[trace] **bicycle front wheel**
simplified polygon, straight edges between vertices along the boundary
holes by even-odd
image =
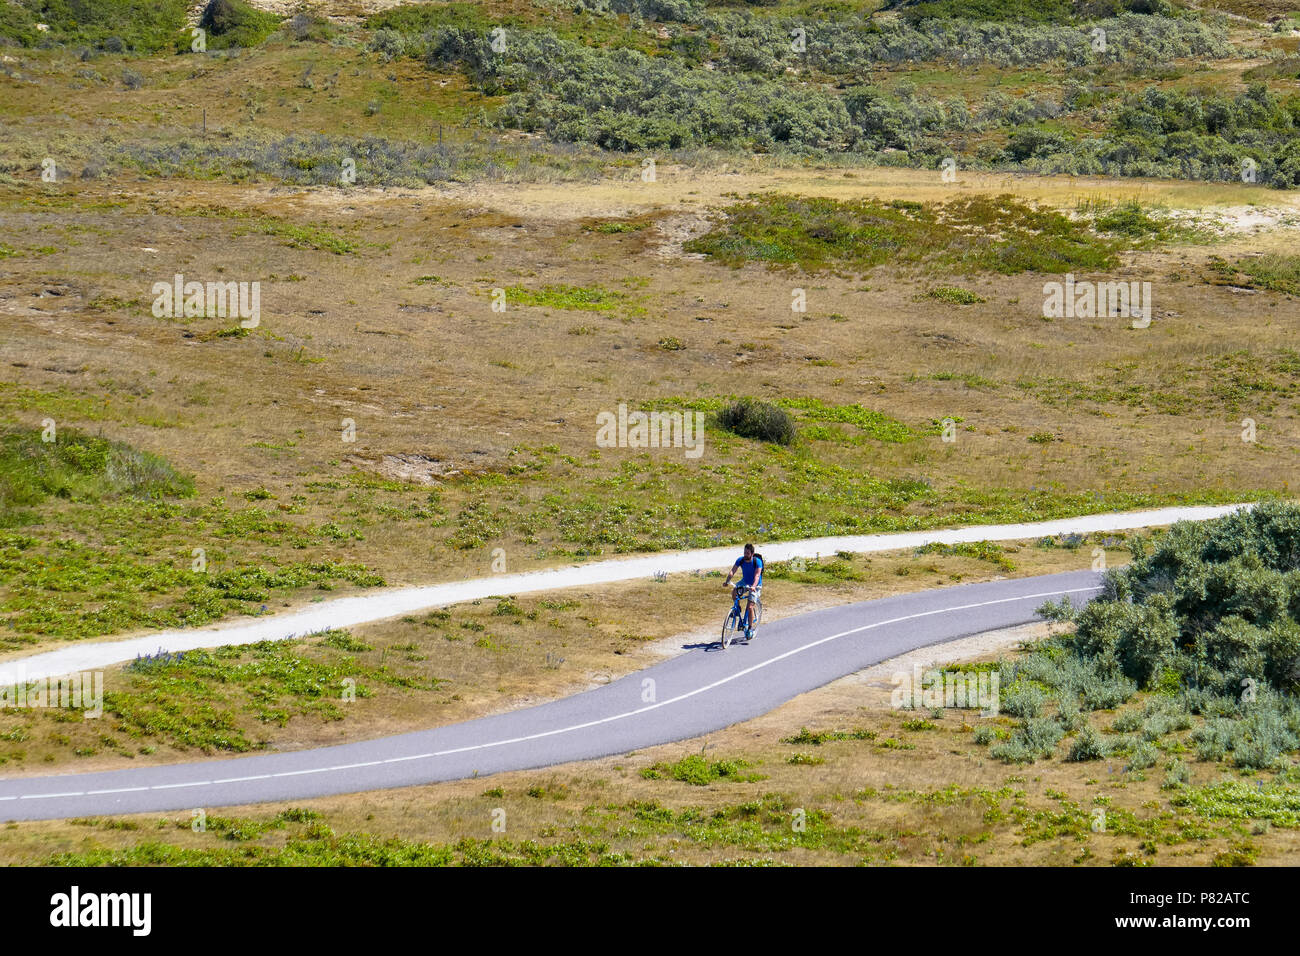
[[[724,620],[721,636],[720,645],[723,650],[727,648],[729,644],[733,642],[738,622],[738,617],[733,609]]]

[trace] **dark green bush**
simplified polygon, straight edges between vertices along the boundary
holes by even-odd
[[[718,414],[718,422],[720,426],[740,436],[783,445],[791,445],[796,435],[796,428],[793,418],[783,409],[752,398],[741,398],[722,409]]]
[[[1169,674],[1182,686],[1203,688],[1212,693],[1241,696],[1244,681],[1279,690],[1294,690],[1300,660],[1300,507],[1287,503],[1267,503],[1212,522],[1177,524],[1154,542],[1140,537],[1132,543],[1134,562],[1107,575],[1105,595],[1078,613],[1076,645],[1084,655],[1112,654],[1124,676],[1142,686],[1153,687]]]
[[[1194,727],[1193,714],[1203,718],[1189,739],[1202,761],[1228,760],[1247,769],[1272,769],[1300,747],[1300,703],[1296,699],[1300,661],[1300,507],[1287,502],[1269,502],[1207,523],[1180,522],[1163,534],[1130,539],[1134,562],[1106,574],[1102,596],[1077,611],[1056,605],[1048,616],[1075,623],[1075,632],[1046,640],[1031,654],[1001,668],[1003,711],[1026,718],[1025,730],[993,755],[1016,763],[1036,759],[1028,731],[1044,700],[1027,701],[1034,687],[1047,687],[1059,701],[1058,723],[1067,730],[1078,726],[1077,701],[1086,709],[1111,709],[1129,699],[1141,687],[1155,693],[1142,710],[1120,714],[1110,729],[1130,736],[1124,745],[1111,740],[1111,750],[1131,751],[1130,767],[1141,770],[1154,764],[1154,741]],[[1105,752],[1107,741],[1089,727],[1082,729],[1072,748],[1071,759],[1094,759]]]
[[[257,9],[242,0],[210,0],[200,19],[200,25],[211,33],[208,48],[217,49],[233,47],[255,47],[279,27],[280,19],[274,15]]]

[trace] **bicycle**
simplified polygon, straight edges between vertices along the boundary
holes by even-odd
[[[734,636],[738,628],[742,629],[746,611],[741,607],[741,602],[747,598],[752,609],[751,626],[751,636],[747,641],[756,635],[762,615],[761,588],[747,587],[743,585],[736,585],[733,591],[733,605],[724,621],[720,642],[721,649],[725,650],[734,640]]]

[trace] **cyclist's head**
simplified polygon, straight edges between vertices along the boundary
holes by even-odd
[[[753,544],[748,543],[744,545],[744,555],[746,559],[752,558],[755,552],[755,548]]]

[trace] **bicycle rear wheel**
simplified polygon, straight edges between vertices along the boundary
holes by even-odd
[[[732,609],[724,620],[720,643],[721,649],[725,650],[729,644],[733,642],[739,619],[734,609]]]

